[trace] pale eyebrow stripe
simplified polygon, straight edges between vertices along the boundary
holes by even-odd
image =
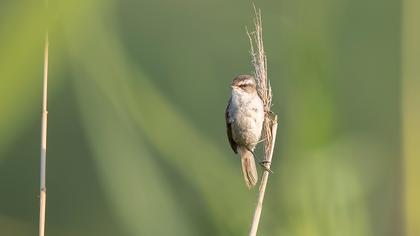
[[[248,80],[243,80],[245,81],[240,81],[238,84],[239,86],[244,85],[253,85],[252,81]]]

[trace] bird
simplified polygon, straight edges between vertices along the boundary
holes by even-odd
[[[260,140],[264,119],[264,107],[263,102],[257,91],[257,84],[253,76],[246,74],[235,76],[231,84],[231,96],[228,102],[225,113],[227,136],[231,147],[235,154],[239,154],[241,160],[243,176],[247,187],[251,188],[255,186],[258,180],[258,176],[255,159],[254,150]]]

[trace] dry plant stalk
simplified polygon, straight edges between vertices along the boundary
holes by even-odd
[[[45,232],[45,223],[46,201],[46,162],[47,140],[47,115],[48,113],[47,109],[48,77],[48,61],[49,47],[48,30],[45,37],[44,60],[44,67],[43,90],[43,96],[42,113],[41,136],[41,146],[40,169],[40,198],[39,221],[39,236],[44,236]]]
[[[260,184],[258,199],[249,233],[249,236],[256,236],[261,214],[265,192],[268,180],[272,157],[274,148],[277,129],[277,116],[271,110],[272,95],[271,86],[267,77],[267,61],[264,49],[262,32],[261,9],[257,10],[254,5],[255,18],[254,21],[255,31],[249,33],[247,29],[247,33],[250,41],[252,61],[255,71],[255,76],[258,87],[258,92],[263,102],[265,114],[264,123],[264,134],[263,138],[264,142],[264,164],[267,169],[264,169]]]

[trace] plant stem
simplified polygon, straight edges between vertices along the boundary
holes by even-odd
[[[263,175],[260,183],[258,199],[253,218],[250,231],[248,236],[256,236],[258,228],[262,210],[264,197],[269,175],[270,174],[268,170],[264,169]],[[269,169],[270,169],[271,163],[274,147],[276,137],[277,129],[277,115],[275,115],[273,119],[271,121],[271,128],[272,140],[270,150],[268,154],[269,155],[265,157],[266,164],[264,165]]]
[[[48,113],[47,109],[48,81],[48,53],[49,47],[48,30],[45,37],[44,60],[44,67],[43,90],[43,96],[42,113],[41,136],[41,147],[40,170],[40,198],[39,221],[39,236],[44,236],[45,232],[45,222],[46,200],[46,162],[47,140],[47,117]]]
[[[262,178],[260,183],[258,199],[249,233],[249,236],[256,236],[260,220],[267,183],[270,172],[269,172],[271,164],[277,131],[277,116],[271,110],[272,93],[271,86],[268,79],[267,72],[267,61],[263,43],[262,28],[262,22],[261,11],[254,6],[254,10],[255,16],[254,23],[255,31],[250,33],[247,31],[250,42],[252,61],[255,71],[255,75],[258,86],[258,93],[262,100],[264,105],[265,116],[264,121],[264,150],[265,158],[264,156],[265,166]]]

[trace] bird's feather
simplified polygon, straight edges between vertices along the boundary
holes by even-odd
[[[225,112],[226,126],[227,134],[229,142],[231,147],[235,154],[236,152],[237,154],[237,143],[233,140],[232,133],[232,119],[230,118],[229,111],[229,107],[231,103],[231,98],[230,98]]]

